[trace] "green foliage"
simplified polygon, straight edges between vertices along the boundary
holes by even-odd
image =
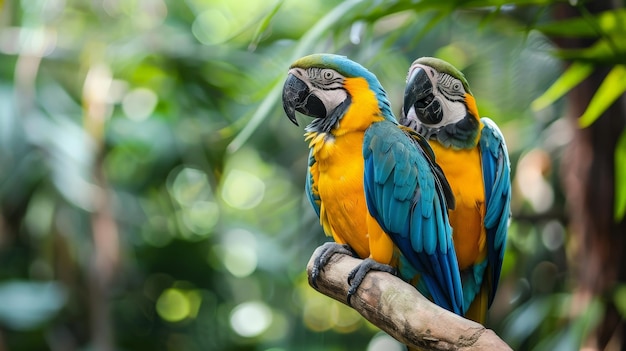
[[[579,126],[582,128],[588,127],[608,109],[626,90],[626,71],[623,65],[615,65],[607,75],[602,84],[594,95],[585,111],[579,120]],[[538,111],[550,105],[563,96],[589,76],[594,71],[594,67],[591,63],[573,62],[563,73],[554,83],[554,84],[539,97],[532,102],[531,106],[533,110]]]
[[[588,38],[591,40],[596,40],[594,45],[587,48],[575,49],[561,49],[556,54],[563,59],[572,60],[580,60],[597,64],[601,63],[606,64],[618,64],[623,63],[626,56],[626,10],[622,9],[618,9],[604,12],[596,15],[590,15],[583,5],[576,7],[580,12],[581,16],[574,18],[539,25],[537,29],[550,36],[559,37]]]
[[[619,285],[615,290],[613,298],[615,304],[622,317],[626,316],[626,286],[622,285]]]
[[[587,108],[579,120],[580,127],[587,127],[593,123],[598,118],[626,91],[626,66],[622,65],[615,65],[605,78],[603,82],[594,95]]]
[[[536,28],[547,35],[559,37],[573,37],[578,38],[582,37],[595,38],[602,33],[609,33],[616,36],[625,30],[624,25],[626,21],[626,10],[621,9],[603,12],[594,16],[584,16],[557,21],[550,22],[538,25]]]
[[[594,66],[603,65],[615,65],[591,101],[579,121],[581,127],[586,127],[592,124],[626,89],[623,64],[626,58],[626,10],[620,8],[595,15],[590,14],[582,3],[576,7],[580,13],[580,17],[544,23],[536,26],[536,29],[549,36],[555,37],[578,38],[587,38],[594,43],[588,47],[571,49],[560,49],[555,52],[556,56],[564,60],[578,62],[569,69],[568,75],[564,75],[540,101],[535,101],[533,108],[538,109],[545,106],[578,84],[589,74]]]
[[[538,111],[552,104],[571,90],[585,79],[593,72],[594,66],[591,64],[578,62],[574,62],[569,66],[553,84],[539,97],[532,102],[531,106],[534,111]]]
[[[626,182],[623,180],[626,179],[626,130],[621,133],[616,146],[614,160],[615,158],[615,191],[614,218],[616,222],[621,221],[626,213]]]

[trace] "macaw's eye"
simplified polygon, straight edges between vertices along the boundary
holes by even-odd
[[[332,71],[330,70],[325,70],[323,73],[323,78],[328,80],[332,79],[334,75]]]
[[[452,84],[454,85],[452,86],[455,91],[461,91],[462,86],[461,83],[455,82],[457,83]]]

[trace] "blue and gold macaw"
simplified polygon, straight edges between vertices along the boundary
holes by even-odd
[[[510,163],[503,135],[493,121],[488,118],[480,118],[475,100],[463,74],[451,64],[437,58],[423,57],[413,62],[408,73],[401,124],[412,128],[428,140],[436,156],[437,163],[443,171],[454,193],[456,204],[454,209],[449,210],[449,220],[453,230],[454,244],[462,280],[464,300],[464,306],[469,309],[463,314],[468,318],[484,323],[487,310],[494,298],[498,283],[504,254],[510,213],[511,188],[510,179]]]
[[[315,54],[298,59],[290,68],[283,92],[283,107],[290,120],[297,125],[296,111],[315,118],[306,128],[305,138],[309,143],[310,150],[306,192],[326,234],[334,239],[335,243],[327,243],[325,251],[316,262],[312,279],[313,283],[330,256],[336,252],[350,253],[365,260],[350,273],[348,302],[369,269],[396,271],[402,278],[414,284],[437,304],[458,314],[463,311],[462,287],[447,212],[448,206],[453,206],[454,200],[445,178],[433,160],[434,156],[427,142],[415,132],[398,124],[392,113],[386,94],[376,76],[360,65],[343,56],[324,54]]]

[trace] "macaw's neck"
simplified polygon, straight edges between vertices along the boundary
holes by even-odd
[[[482,123],[473,117],[468,115],[462,120],[454,124],[451,124],[435,128],[431,128],[422,124],[417,126],[417,132],[429,140],[436,140],[445,147],[457,149],[469,149],[477,146],[479,139],[479,133],[482,128]]]

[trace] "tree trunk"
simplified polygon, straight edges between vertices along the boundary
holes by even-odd
[[[614,303],[613,291],[621,283],[626,282],[626,222],[623,218],[619,223],[614,220],[615,169],[614,156],[617,141],[624,129],[626,120],[626,99],[623,95],[597,120],[590,126],[583,129],[579,128],[577,119],[582,115],[594,94],[606,76],[611,67],[597,67],[592,75],[569,93],[568,117],[575,128],[574,138],[565,153],[563,165],[563,182],[570,214],[571,244],[572,261],[576,283],[574,303],[572,307],[574,316],[579,315],[584,312],[592,298],[599,297],[606,303],[604,318],[583,344],[586,349],[595,350],[626,349],[626,326]],[[589,47],[592,43],[587,39],[556,40],[558,46],[565,49]],[[593,14],[612,9],[614,2],[603,0],[585,3],[586,8]],[[581,16],[574,8],[564,5],[557,17],[567,18]]]

